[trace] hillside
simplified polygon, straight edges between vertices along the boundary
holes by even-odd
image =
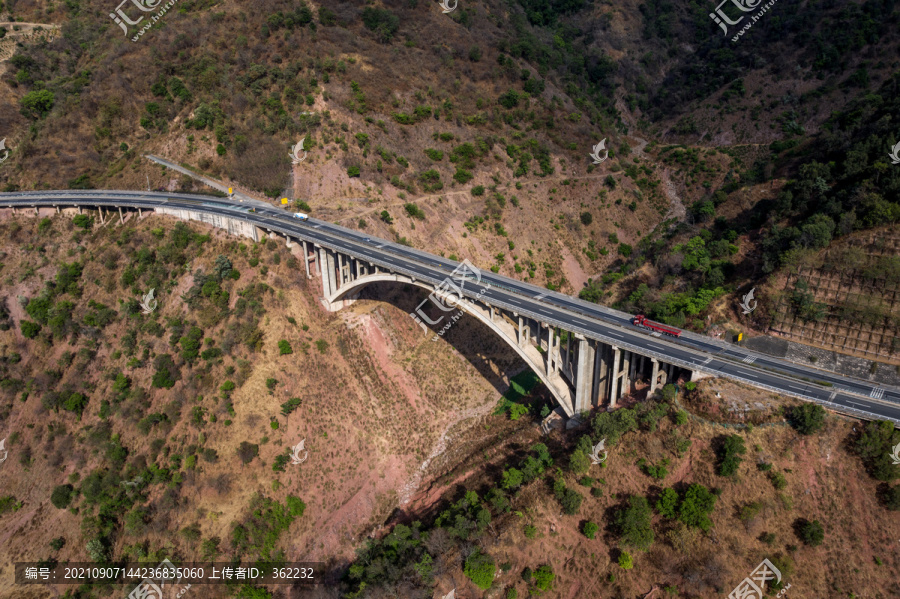
[[[434,344],[407,315],[423,299],[416,290],[381,285],[341,312],[325,313],[295,251],[273,239],[257,244],[155,215],[101,224],[93,215],[18,214],[0,209],[0,433],[10,454],[0,465],[0,599],[22,597],[8,582],[12,562],[26,560],[132,560],[321,559],[335,577],[316,597],[462,597],[725,597],[765,557],[779,565],[793,597],[895,597],[900,470],[889,458],[900,437],[893,429],[834,416],[715,379],[631,395],[616,412],[588,414],[580,428],[541,436],[537,424],[551,409],[549,394],[505,346],[477,323],[464,318]],[[900,168],[888,155],[900,140],[900,17],[892,0],[777,3],[734,42],[709,16],[715,5],[654,0],[463,0],[448,14],[431,1],[181,0],[142,34],[109,18],[115,6],[75,0],[0,1],[0,135],[10,153],[0,157],[0,189],[152,189],[209,193],[209,189],[144,157],[161,156],[274,205],[283,197],[312,216],[696,332],[730,339],[738,331],[762,348],[790,341],[793,359],[892,385],[900,376]],[[204,587],[202,596],[311,597],[300,589]],[[35,597],[106,597],[108,588],[28,588]],[[605,438],[608,460],[592,466],[584,452]],[[752,289],[760,306],[744,315],[738,303]],[[298,466],[289,457],[301,439],[310,457]],[[140,302],[152,288],[159,307],[145,315]],[[288,153],[302,139],[304,159],[294,165]],[[142,9],[136,1],[122,9],[135,20]]]

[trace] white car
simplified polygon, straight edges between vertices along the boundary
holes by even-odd
[[[304,213],[298,213],[293,213],[293,217],[304,221],[308,220],[308,215]]]

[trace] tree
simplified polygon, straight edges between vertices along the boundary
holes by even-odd
[[[687,244],[676,246],[675,251],[683,252],[684,256],[682,262],[682,267],[688,270],[704,273],[709,270],[711,261],[709,254],[705,247],[705,242],[702,237],[697,236],[690,239]]]
[[[289,342],[285,340],[280,340],[278,343],[279,351],[279,355],[285,355],[292,354],[293,352],[292,348]]]
[[[586,473],[590,470],[591,461],[581,448],[576,448],[570,456],[569,468],[576,474],[581,475]]]
[[[893,511],[900,511],[900,485],[895,485],[897,486],[890,487],[885,494],[884,501],[887,508]]]
[[[602,297],[603,293],[602,289],[600,285],[600,281],[589,278],[587,284],[579,291],[579,299],[596,303],[598,303]]]
[[[817,546],[821,545],[824,539],[824,529],[818,520],[811,521],[801,520],[798,526],[798,530],[799,536],[804,543],[805,544],[811,546]]]
[[[100,539],[91,539],[86,545],[86,550],[92,561],[99,563],[105,563],[108,559],[108,551]]]
[[[807,403],[794,407],[791,411],[791,424],[802,434],[809,435],[819,431],[824,427],[826,411],[820,405],[811,403]]]
[[[623,551],[620,555],[618,559],[618,563],[623,570],[629,570],[633,568],[633,559],[631,555],[627,552]]]
[[[677,517],[677,512],[679,497],[678,492],[671,488],[667,488],[662,491],[659,499],[655,505],[656,511],[666,518],[673,519]]]
[[[510,109],[514,108],[518,105],[519,101],[519,93],[512,89],[510,89],[498,98],[498,103],[506,109]]]
[[[713,511],[717,498],[717,496],[710,492],[705,486],[697,483],[690,485],[680,506],[679,511],[679,520],[689,526],[693,526],[699,528],[704,531],[708,531],[712,524],[708,515]]]
[[[873,477],[882,481],[889,481],[900,477],[900,473],[890,458],[893,446],[900,442],[900,433],[896,432],[893,423],[886,421],[874,421],[868,423],[854,446],[856,451],[867,464],[867,468]]]
[[[20,326],[22,333],[25,338],[32,339],[36,337],[42,328],[40,324],[33,322],[25,320],[20,320]]]
[[[483,553],[480,549],[476,549],[466,560],[464,566],[464,573],[468,577],[482,590],[486,590],[490,588],[492,584],[496,568],[495,564],[490,556]]]
[[[536,591],[538,592],[534,594],[539,594],[549,589],[555,577],[555,575],[549,565],[545,564],[539,567],[538,569],[533,572],[533,578],[535,582]]]
[[[654,535],[651,525],[652,512],[649,503],[644,496],[631,496],[627,507],[616,512],[614,521],[625,544],[629,545],[644,551],[648,550],[654,540]]]
[[[593,522],[589,521],[584,524],[583,530],[583,534],[589,539],[594,539],[596,534],[599,530],[599,526]]]
[[[247,464],[253,460],[258,455],[259,445],[243,441],[238,448],[237,453],[243,464]]]
[[[393,224],[393,219],[390,215],[387,210],[383,210],[380,214],[380,216],[381,220],[387,224]]]
[[[743,438],[738,435],[731,435],[725,439],[721,454],[721,459],[718,470],[718,474],[722,476],[732,476],[737,473],[740,464],[742,460],[739,456],[746,453]]]
[[[513,489],[522,485],[524,478],[522,471],[515,468],[511,468],[502,473],[503,480],[502,487],[507,490]]]
[[[65,484],[67,485],[59,485],[54,488],[51,494],[51,502],[57,509],[66,509],[70,503],[73,490],[72,485]]]
[[[21,100],[23,108],[23,113],[31,118],[38,119],[46,115],[53,107],[55,98],[53,92],[46,90],[35,90],[25,94]]]
[[[567,488],[566,489],[560,500],[561,505],[564,513],[568,515],[573,515],[577,513],[583,501],[583,496],[577,491],[573,489]]]
[[[592,223],[593,217],[591,212],[586,211],[580,214],[580,218],[582,225],[588,226]]]
[[[387,43],[391,41],[399,27],[399,18],[390,11],[386,9],[367,7],[362,10],[361,18],[366,28],[374,32],[379,42],[383,43]]]

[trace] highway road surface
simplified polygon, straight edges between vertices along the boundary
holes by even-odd
[[[779,394],[815,401],[840,412],[868,419],[883,418],[900,425],[900,389],[876,384],[747,350],[741,347],[685,331],[680,338],[661,337],[632,325],[627,314],[487,271],[481,271],[481,282],[464,287],[465,294],[472,298],[480,293],[483,301],[609,343],[688,368],[741,381]],[[263,228],[323,245],[434,284],[440,283],[458,266],[457,262],[313,218],[303,222],[291,217],[291,213],[274,207],[262,208],[257,202],[250,205],[222,198],[176,193],[129,191],[92,190],[88,191],[45,191],[0,193],[0,207],[94,206],[153,209],[161,207],[182,208],[242,219]],[[258,212],[249,212],[252,205]]]

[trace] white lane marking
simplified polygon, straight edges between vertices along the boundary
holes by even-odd
[[[607,331],[607,334],[617,337],[621,339],[623,338],[622,336],[616,333],[609,331]]]
[[[543,313],[548,315],[552,315],[551,313],[541,308],[537,308],[537,310]]]
[[[521,305],[520,302],[514,299],[510,298],[506,298],[507,300],[508,301],[517,304]]]
[[[830,400],[834,400],[838,392],[834,391],[830,394],[829,399]]]
[[[754,378],[758,378],[757,376],[751,373],[747,372],[748,373],[742,373],[743,376],[748,376]]]
[[[870,394],[870,398],[871,397],[875,399],[879,399],[883,396],[884,392],[884,389],[878,388],[874,388]]]
[[[795,385],[788,384],[789,387],[800,390],[805,390],[805,388],[795,386]]]
[[[547,293],[543,293],[533,298],[534,300],[538,301],[548,296],[548,294]]]
[[[656,337],[660,337],[662,336],[661,333],[657,332],[653,332],[652,334],[651,332],[651,336]]]
[[[712,361],[713,358],[712,357],[708,357],[701,363],[703,364],[707,364]]]
[[[756,360],[756,356],[746,356],[746,357],[742,359],[742,362],[747,364],[751,364]]]

